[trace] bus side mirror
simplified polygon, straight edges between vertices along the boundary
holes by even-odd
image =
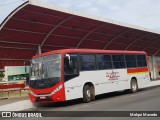
[[[73,68],[73,63],[71,59],[70,61],[70,59],[67,55],[64,60],[66,70],[68,68]]]
[[[64,65],[65,73],[72,75],[70,74],[75,75],[79,74],[78,60],[77,55],[73,55],[75,54],[71,55],[67,54],[66,55],[64,59]]]
[[[69,68],[72,68],[70,69],[74,68],[73,63],[74,62],[70,60],[69,64]]]
[[[66,54],[65,59],[66,67],[69,68],[73,68],[73,63],[71,59],[71,56],[68,54]]]

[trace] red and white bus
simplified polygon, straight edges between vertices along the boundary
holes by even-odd
[[[83,98],[83,102],[88,102],[92,100],[95,100],[95,96],[101,94],[112,92],[116,91],[129,90],[134,93],[138,91],[138,89],[143,88],[150,82],[149,71],[147,61],[147,56],[145,52],[141,51],[130,51],[108,50],[102,50],[80,49],[66,49],[62,50],[58,50],[49,52],[34,56],[31,61],[32,61],[31,66],[31,72],[29,84],[29,88],[30,90],[29,95],[32,102],[58,102],[70,100],[74,99]]]

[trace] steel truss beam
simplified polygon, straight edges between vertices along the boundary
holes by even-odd
[[[109,41],[104,47],[103,50],[105,50],[108,46],[108,45],[118,38],[119,37],[120,37],[126,33],[130,31],[131,30],[126,30],[128,31],[125,31],[116,36],[111,40],[110,39],[110,43]]]
[[[125,50],[129,50],[127,49],[139,40],[148,35],[148,34],[149,33],[145,34],[142,36],[136,39],[127,46]]]
[[[92,30],[87,33],[80,41],[76,47],[76,48],[80,48],[79,47],[84,40],[95,31],[106,24],[107,23],[103,24],[99,26],[99,25]]]

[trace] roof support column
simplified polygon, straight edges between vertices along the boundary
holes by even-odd
[[[151,77],[152,79],[156,79],[157,77],[157,72],[156,74],[157,69],[156,71],[157,67],[156,69],[157,64],[156,66],[155,56],[151,56],[152,60],[151,58],[152,62],[152,66]]]
[[[39,44],[38,49],[38,54],[41,54],[41,46]]]
[[[155,57],[160,51],[160,49],[158,50],[157,51],[154,55]]]

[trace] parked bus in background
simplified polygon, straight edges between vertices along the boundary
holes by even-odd
[[[66,49],[62,50],[53,51],[34,56],[31,61],[31,73],[30,77],[29,86],[30,91],[29,94],[30,98],[33,103],[40,102],[58,102],[82,98],[84,102],[88,102],[92,100],[95,100],[95,96],[102,94],[116,91],[129,90],[134,93],[138,91],[138,89],[143,88],[150,82],[149,71],[147,63],[147,56],[145,52],[141,51],[130,51],[108,50],[103,50],[81,49]]]

